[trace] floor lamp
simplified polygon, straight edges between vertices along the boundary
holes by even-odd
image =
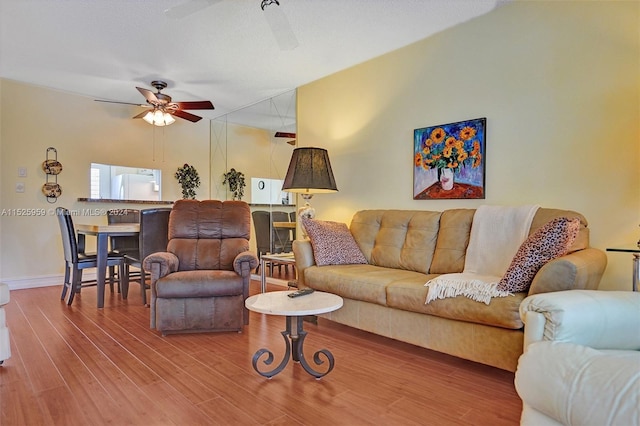
[[[294,149],[282,189],[284,191],[300,194],[305,201],[305,206],[298,208],[298,216],[313,218],[315,217],[315,211],[310,205],[309,201],[315,193],[329,193],[338,191],[335,180],[333,175],[328,153],[326,149],[310,147],[300,147]]]

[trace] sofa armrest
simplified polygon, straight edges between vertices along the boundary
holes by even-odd
[[[529,344],[544,340],[576,343],[598,349],[640,350],[640,292],[619,291],[571,290],[527,296],[520,305],[520,316],[525,325],[524,334],[525,351]]]
[[[156,252],[146,257],[143,262],[143,268],[147,271],[151,271],[151,281],[153,284],[156,280],[169,274],[177,271],[179,266],[179,259],[173,253],[167,252]],[[157,267],[153,267],[154,263]]]
[[[298,288],[305,288],[306,286],[304,279],[304,270],[308,267],[315,265],[315,262],[312,248],[310,240],[294,240],[292,246],[296,263],[297,277],[297,282]]]
[[[250,276],[251,270],[256,268],[258,265],[258,260],[257,256],[253,253],[249,251],[245,251],[238,254],[235,258],[233,264],[234,271],[239,275],[243,277],[247,277]]]
[[[599,283],[607,264],[606,254],[601,250],[593,248],[586,248],[555,259],[544,265],[538,272],[533,280],[528,294],[532,295],[540,293],[545,293],[557,291],[577,289],[597,289]]]

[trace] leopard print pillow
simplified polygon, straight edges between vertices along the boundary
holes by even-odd
[[[528,291],[533,279],[541,267],[551,260],[566,254],[578,235],[580,224],[579,218],[571,218],[561,217],[552,220],[534,232],[519,248],[504,276],[498,284],[497,289],[502,291],[517,292]]]
[[[367,261],[345,223],[327,221],[323,221],[301,217],[302,224],[310,239],[312,247],[316,265],[320,266],[346,264],[366,264]]]

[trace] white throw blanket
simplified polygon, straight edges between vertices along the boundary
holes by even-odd
[[[526,205],[517,207],[493,206],[480,206],[474,214],[469,243],[466,253],[464,269],[462,273],[444,274],[424,284],[429,288],[426,303],[439,299],[463,295],[474,300],[489,304],[492,297],[505,297],[511,293],[497,290],[498,283],[507,270],[513,258],[520,246],[526,239],[534,216],[540,206],[534,205]]]

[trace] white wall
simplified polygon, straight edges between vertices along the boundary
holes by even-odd
[[[0,79],[0,279],[7,281],[15,280],[46,281],[48,277],[62,274],[63,262],[58,224],[52,210],[59,206],[75,209],[95,209],[104,210],[122,205],[79,203],[76,198],[89,196],[89,169],[92,162],[163,170],[162,200],[172,201],[181,198],[181,189],[174,176],[176,169],[186,162],[195,166],[201,176],[201,186],[197,191],[198,198],[209,198],[209,123],[207,119],[194,124],[178,119],[173,125],[161,128],[152,126],[141,120],[130,119],[142,109],[133,106],[98,103],[92,99],[4,79]],[[57,179],[63,190],[62,195],[55,204],[49,204],[40,189],[47,178],[41,167],[48,147],[56,147],[63,170]],[[14,216],[13,209],[43,209],[45,215],[38,217]],[[93,216],[88,214],[74,218],[76,222],[101,223],[105,220],[103,215]],[[24,182],[26,189],[24,193],[15,193],[15,182]],[[18,167],[27,167],[27,178],[18,178]],[[128,205],[134,208],[149,208],[149,205]]]
[[[298,91],[298,145],[328,148],[339,193],[315,196],[312,201],[319,218],[349,222],[355,210],[381,208],[436,210],[461,207],[474,208],[482,204],[539,204],[543,206],[576,210],[587,216],[591,230],[591,245],[601,249],[626,243],[634,245],[640,236],[640,26],[640,2],[531,2],[517,1],[474,20],[407,47],[301,87]],[[412,200],[413,129],[487,116],[486,173],[486,200]],[[609,265],[601,284],[602,289],[631,289],[631,255],[608,253]]]

